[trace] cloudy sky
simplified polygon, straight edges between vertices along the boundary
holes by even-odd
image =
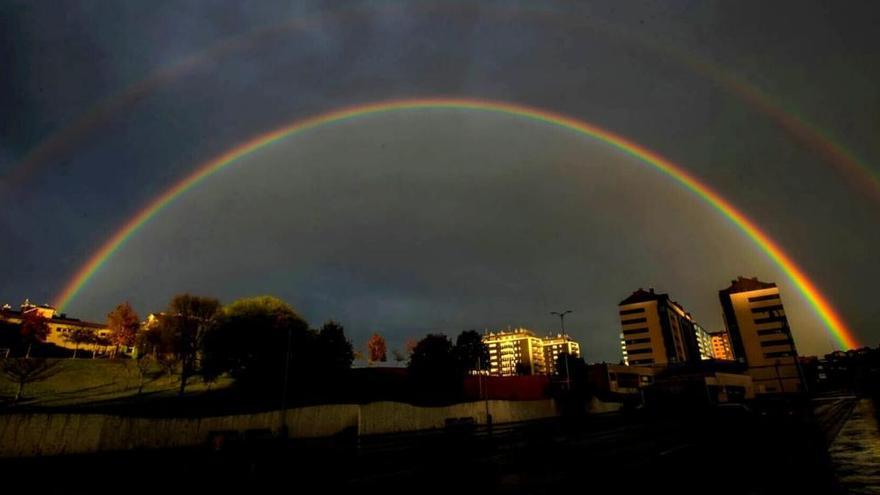
[[[803,268],[865,344],[877,345],[879,312],[872,289],[879,276],[880,216],[880,44],[875,31],[880,12],[871,2],[675,2],[481,2],[293,2],[4,2],[0,8],[0,181],[0,302],[53,301],[75,272],[103,242],[153,199],[206,161],[253,137],[308,116],[356,104],[401,98],[454,96],[520,103],[562,113],[620,134],[667,157],[716,190],[756,222]],[[732,223],[670,178],[601,142],[537,121],[476,111],[433,109],[367,116],[290,137],[245,157],[176,200],[138,231],[97,273],[65,310],[73,316],[100,320],[115,304],[128,299],[141,314],[162,309],[173,294],[188,291],[229,300],[268,292],[284,298],[315,324],[332,317],[342,321],[358,346],[375,330],[387,335],[393,347],[428,333],[527,326],[543,333],[557,328],[550,310],[574,309],[565,322],[591,361],[619,359],[616,303],[641,286],[669,293],[710,330],[722,328],[717,292],[739,274],[779,283],[800,351],[827,352],[833,343],[822,323],[784,273]]]

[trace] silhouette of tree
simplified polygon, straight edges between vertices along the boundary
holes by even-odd
[[[317,334],[317,359],[319,366],[331,375],[337,375],[350,369],[354,358],[354,354],[351,342],[347,339],[344,333],[344,327],[338,322],[331,320],[324,323]]]
[[[429,334],[416,344],[411,356],[408,368],[411,379],[415,388],[416,397],[426,402],[433,403],[441,403],[456,399],[461,392],[461,379],[459,366],[453,351],[453,345],[447,336],[440,334]]]
[[[374,332],[367,345],[369,353],[369,360],[371,363],[378,362],[387,362],[387,348],[385,340],[382,336]]]
[[[43,381],[55,375],[61,371],[58,361],[50,361],[45,359],[35,358],[9,358],[2,361],[0,365],[0,369],[5,376],[11,381],[17,385],[17,391],[12,403],[15,404],[22,398],[26,384]]]
[[[134,311],[129,302],[123,302],[107,315],[108,327],[110,330],[109,340],[115,346],[114,353],[118,352],[120,346],[127,347],[134,346],[137,333],[140,326],[140,320],[136,312]]]
[[[488,349],[482,340],[481,334],[475,330],[467,330],[459,334],[457,338],[454,350],[456,358],[462,374],[468,374],[470,371],[478,369],[483,370],[488,369]]]
[[[243,387],[250,391],[264,390],[273,393],[279,390],[286,377],[307,376],[315,370],[310,367],[318,361],[315,351],[316,332],[310,331],[306,322],[294,309],[279,299],[267,296],[242,299],[234,302],[224,308],[215,325],[205,338],[203,373],[216,374],[227,372]],[[334,331],[328,330],[328,338]]]
[[[195,296],[188,294],[179,294],[172,299],[166,312],[159,320],[158,328],[166,355],[173,356],[179,365],[180,371],[180,380],[179,395],[184,395],[188,379],[198,371],[205,336],[214,323],[214,319],[219,313],[221,306],[217,299]]]

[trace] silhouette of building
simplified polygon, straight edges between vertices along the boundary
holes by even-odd
[[[734,358],[746,364],[754,382],[756,394],[777,393],[795,393],[804,390],[797,358],[797,354],[778,288],[775,283],[762,282],[755,278],[745,278],[740,276],[727,288],[719,291],[719,296]]]
[[[706,342],[705,332],[679,304],[669,298],[668,294],[655,293],[653,289],[645,290],[641,288],[619,303],[619,312],[621,324],[621,346],[624,363],[628,365],[664,365],[677,363],[696,362],[709,357],[708,352],[709,346]]]

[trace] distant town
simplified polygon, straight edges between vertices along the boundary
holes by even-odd
[[[714,331],[705,330],[681,304],[665,293],[639,288],[619,303],[621,360],[619,364],[586,364],[588,379],[595,393],[613,402],[626,403],[636,396],[643,401],[645,388],[656,394],[679,390],[684,382],[704,388],[713,403],[738,402],[764,395],[802,394],[812,386],[821,388],[830,375],[824,370],[846,352],[838,351],[822,358],[798,356],[777,284],[739,276],[718,293],[726,328]],[[26,299],[17,309],[6,303],[0,310],[0,323],[5,324],[0,347],[0,357],[7,358],[36,355],[78,358],[143,358],[146,352],[157,358],[163,351],[158,334],[168,312],[151,313],[142,322],[126,302],[108,316],[108,322],[87,322],[59,313],[50,305],[37,305]],[[469,380],[476,376],[507,377],[545,377],[548,385],[552,377],[570,378],[571,370],[566,368],[570,359],[582,360],[581,345],[564,331],[564,313],[553,313],[560,316],[561,331],[544,336],[526,328],[485,331],[477,338],[483,347],[472,361],[464,365]],[[365,353],[353,351],[351,361],[380,366],[389,360],[382,335],[374,334]],[[409,356],[393,349],[394,360],[399,363],[408,362]],[[174,345],[165,347],[165,354],[179,354]],[[199,375],[198,366],[193,362],[189,376]],[[412,354],[415,344],[410,342],[408,352]],[[201,357],[202,349],[193,349],[199,355],[194,361]],[[185,363],[186,359],[179,355],[175,359]],[[533,399],[545,394],[540,390]]]

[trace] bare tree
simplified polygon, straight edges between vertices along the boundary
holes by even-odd
[[[26,384],[44,381],[60,372],[59,361],[50,361],[45,359],[35,358],[11,358],[3,361],[0,369],[7,379],[18,385],[16,394],[13,400],[14,405],[22,398]]]
[[[139,354],[134,358],[126,363],[127,368],[135,375],[138,380],[138,384],[137,395],[141,395],[150,373],[154,368],[156,364],[156,360],[151,354]]]

